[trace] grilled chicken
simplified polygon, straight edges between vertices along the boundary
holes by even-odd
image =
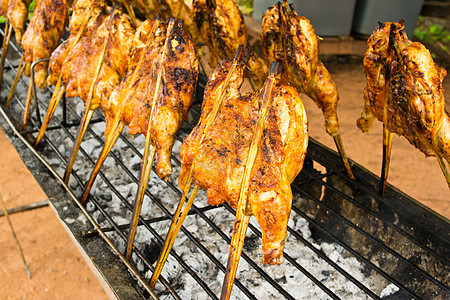
[[[450,163],[450,118],[445,109],[442,82],[446,74],[446,70],[435,64],[428,50],[421,43],[409,41],[404,31],[404,24],[387,22],[375,29],[367,43],[367,50],[364,57],[364,64],[367,82],[364,93],[364,110],[357,124],[362,131],[367,133],[375,117],[382,122],[388,130],[404,137],[427,156],[438,156],[445,159]],[[384,110],[387,114],[383,119]]]
[[[259,91],[251,93],[241,94],[239,90],[243,82],[244,65],[240,65],[231,78],[225,98],[214,122],[207,131],[202,142],[200,143],[208,116],[211,112],[232,63],[224,59],[210,75],[205,91],[200,121],[183,143],[180,154],[182,165],[179,181],[180,186],[183,191],[191,169],[194,183],[207,190],[208,201],[212,206],[227,202],[236,209],[239,199],[240,188],[253,135],[261,104],[261,96],[264,92],[265,86]],[[297,91],[291,86],[276,79],[270,96],[273,98],[257,155],[251,171],[248,194],[248,201],[251,210],[261,226],[262,232],[263,262],[267,264],[280,264],[283,260],[283,250],[286,236],[287,224],[291,207],[292,195],[290,184],[302,168],[308,142],[307,121],[303,105]]]
[[[0,5],[0,15],[4,16],[8,19],[15,31],[15,36],[17,44],[21,46],[22,37],[25,30],[27,19],[28,21],[28,8],[32,0],[1,0]],[[39,1],[37,1],[36,6],[38,5]]]
[[[48,68],[49,70],[49,75],[47,81],[47,85],[56,85],[57,81],[61,74],[61,68],[66,58],[79,39],[78,34],[84,34],[84,28],[83,32],[79,32],[83,25],[85,23],[89,22],[90,31],[85,34],[93,34],[92,32],[101,20],[97,20],[97,18],[100,14],[103,18],[106,14],[106,2],[103,0],[76,0],[72,6],[72,14],[69,23],[69,30],[70,34],[68,38],[56,48],[51,55]]]
[[[268,69],[265,63],[251,48],[248,42],[248,35],[243,16],[237,5],[231,0],[215,0],[215,8],[211,1],[201,0],[194,0],[193,5],[194,21],[199,33],[209,50],[209,65],[213,68],[223,59],[230,59],[234,57],[239,45],[244,45],[244,52],[248,47],[252,52],[248,64],[247,77],[253,78],[255,84],[259,89],[267,78]]]
[[[24,71],[26,76],[30,76],[30,69],[31,63],[41,59],[48,58],[58,45],[64,31],[69,12],[69,3],[65,0],[40,0],[36,8],[28,26],[23,36],[22,44],[24,60],[27,65]],[[41,89],[45,87],[48,74],[48,62],[44,61],[36,65],[35,70],[35,81],[37,86]]]
[[[262,19],[261,38],[264,56],[267,62],[276,61],[283,65],[282,78],[291,83],[297,88],[300,93],[304,93],[314,100],[314,101],[324,114],[326,130],[332,136],[339,132],[339,127],[337,115],[338,94],[336,86],[328,71],[318,58],[318,37],[314,34],[314,29],[307,18],[297,15],[296,10],[289,11],[286,1],[283,4],[279,3],[269,8],[265,13]]]
[[[163,19],[168,19],[173,17],[184,22],[183,27],[192,37],[196,43],[201,43],[197,29],[194,23],[193,17],[192,8],[186,4],[184,0],[118,0],[121,2],[137,9],[145,18],[149,18],[154,19],[159,15]]]
[[[108,124],[115,116],[120,111],[120,120],[129,127],[129,133],[133,135],[142,133],[146,134],[149,127],[152,141],[156,148],[156,166],[157,174],[163,179],[167,180],[172,170],[170,159],[176,133],[186,117],[194,98],[194,92],[198,76],[198,58],[195,45],[191,37],[178,25],[174,25],[170,32],[166,33],[165,26],[159,24],[155,34],[151,37],[153,23],[158,21],[147,20],[142,24],[137,32],[130,54],[129,68],[125,79],[114,91],[109,100],[103,107]],[[161,72],[160,88],[158,87],[157,76]],[[163,48],[166,43],[167,48]],[[153,103],[155,95],[157,97]]]
[[[100,62],[105,40],[107,39],[104,58],[99,75],[94,84],[91,108],[94,109],[101,106],[101,101],[106,101],[116,85],[118,85],[125,74],[127,69],[127,55],[133,39],[135,31],[134,26],[129,17],[123,14],[120,8],[116,8],[112,14],[108,15],[101,13],[96,16],[88,25],[83,36],[77,44],[72,48],[63,62],[61,75],[63,80],[66,85],[66,97],[72,97],[79,96],[83,101],[87,101],[96,70]]]
[[[282,3],[278,3],[267,9],[262,19],[261,38],[264,56],[268,64],[275,61],[283,65],[282,79],[290,83],[296,88],[299,93],[303,93],[310,97],[322,111],[325,118],[325,125],[327,133],[333,137],[345,168],[349,177],[355,179],[347,158],[339,131],[339,125],[337,115],[337,108],[339,97],[335,83],[328,71],[319,59],[318,38],[314,33],[314,29],[307,18],[298,15],[292,5],[288,7],[287,0]]]

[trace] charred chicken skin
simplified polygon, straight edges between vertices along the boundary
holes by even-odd
[[[261,103],[260,99],[266,86],[253,93],[240,94],[239,90],[243,82],[244,65],[240,65],[231,78],[226,96],[215,120],[206,132],[203,141],[200,143],[206,120],[211,112],[218,95],[221,86],[225,81],[231,62],[224,59],[210,75],[205,91],[200,121],[183,143],[180,154],[182,165],[179,181],[180,186],[183,191],[191,169],[194,182],[207,191],[209,204],[216,205],[225,202],[236,208],[239,200],[239,194],[248,154]],[[251,170],[248,194],[248,202],[252,212],[260,224],[262,231],[263,262],[267,264],[279,264],[283,262],[283,251],[292,199],[290,184],[302,168],[308,142],[307,121],[303,105],[297,91],[289,85],[276,79],[271,93],[272,101],[255,161]]]
[[[18,45],[21,45],[22,37],[25,30],[27,19],[28,21],[28,8],[32,0],[1,0],[0,5],[0,15],[5,16],[9,21],[14,29],[16,41]],[[36,6],[38,5],[39,1],[37,1]]]
[[[250,47],[251,53],[248,63],[248,68],[246,76],[253,78],[255,84],[259,89],[265,81],[267,77],[268,69],[264,61],[253,51],[248,43],[248,35],[243,16],[237,5],[231,0],[216,0],[213,6],[212,1],[200,0],[193,0],[193,7],[194,21],[199,33],[209,50],[209,65],[213,68],[223,59],[230,59],[234,57],[239,45],[243,45],[245,50]]]
[[[142,133],[146,134],[150,126],[151,139],[156,149],[156,167],[157,173],[162,179],[167,180],[172,171],[170,159],[176,133],[186,117],[194,98],[194,92],[198,76],[198,58],[196,48],[192,39],[180,26],[176,25],[167,34],[165,26],[161,22],[154,36],[150,36],[154,21],[148,20],[142,24],[137,32],[130,54],[129,68],[126,77],[114,91],[104,108],[106,119],[111,121],[118,112],[120,120],[129,127],[129,133],[133,135]],[[161,72],[160,87],[157,79],[159,71]],[[155,102],[151,103],[157,92]],[[145,55],[141,63],[142,55]]]
[[[97,18],[99,15],[106,16],[106,2],[103,0],[76,0],[72,6],[72,14],[69,23],[69,30],[70,34],[67,40],[62,43],[52,52],[48,66],[49,74],[47,81],[47,85],[56,85],[57,81],[61,74],[61,68],[67,56],[76,44],[77,40],[79,40],[78,34],[82,35],[84,32],[79,33],[79,31],[82,27],[83,23],[89,22],[90,31],[93,31],[98,24]],[[92,34],[92,32],[88,32],[85,34]]]
[[[405,137],[410,143],[420,150],[427,156],[438,156],[450,162],[450,118],[445,109],[442,82],[446,74],[446,70],[435,64],[428,50],[421,43],[409,41],[404,31],[404,24],[387,22],[375,29],[367,43],[367,50],[364,57],[364,64],[367,82],[364,93],[364,110],[357,124],[362,131],[367,133],[375,117],[382,122],[389,131]],[[386,74],[390,75],[386,79]]]
[[[58,45],[64,31],[69,12],[69,3],[65,0],[41,0],[36,8],[28,26],[23,36],[22,44],[24,60],[28,67],[24,69],[25,76],[30,76],[30,69],[31,63],[44,58],[48,58]],[[37,86],[41,89],[45,87],[48,74],[48,62],[44,61],[36,65],[35,70],[35,81]]]
[[[112,14],[108,15],[101,13],[90,21],[80,41],[72,48],[63,62],[61,74],[63,80],[66,85],[66,97],[72,97],[79,96],[83,101],[87,101],[92,84],[94,80],[95,70],[100,63],[102,50],[106,39],[106,50],[100,72],[94,84],[94,91],[91,106],[92,110],[101,106],[101,101],[107,101],[115,86],[118,85],[125,74],[127,69],[127,55],[133,39],[135,31],[134,27],[129,17],[123,14],[120,8],[116,8]]]
[[[305,94],[314,100],[314,101],[324,114],[326,130],[331,136],[338,134],[339,130],[339,125],[337,115],[338,94],[336,86],[330,74],[323,64],[319,61],[318,37],[314,34],[314,29],[307,18],[298,15],[294,10],[290,11],[286,2],[282,3],[284,4],[279,3],[269,8],[262,17],[261,39],[264,56],[267,62],[276,61],[283,65],[282,78],[296,87],[299,92]]]
[[[197,44],[200,40],[193,18],[192,8],[186,4],[184,0],[121,0],[118,2],[121,2],[137,9],[145,18],[154,19],[159,15],[163,19],[168,19],[172,17],[184,21],[183,27],[192,37]]]

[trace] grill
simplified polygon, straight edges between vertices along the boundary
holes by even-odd
[[[204,76],[199,81],[196,101],[187,121],[178,134],[173,157],[174,173],[166,183],[152,173],[141,216],[132,259],[128,262],[123,255],[133,208],[134,193],[137,189],[143,142],[141,138],[122,133],[99,174],[85,209],[78,201],[104,143],[102,129],[104,125],[102,113],[97,111],[82,145],[68,186],[63,184],[61,178],[68,161],[84,105],[80,99],[62,101],[62,109],[58,108],[46,133],[44,144],[35,152],[30,145],[39,130],[40,119],[34,110],[26,132],[18,132],[28,87],[28,78],[21,78],[9,109],[1,108],[0,124],[47,195],[63,223],[119,299],[161,298],[168,299],[207,298],[218,299],[225,269],[235,212],[229,205],[209,206],[203,193],[198,196],[181,230],[154,292],[147,285],[181,194],[177,184],[180,163],[178,152],[180,144],[196,123],[199,116],[202,91],[206,80]],[[379,178],[352,161],[357,182],[348,179],[337,153],[311,139],[303,169],[292,185],[294,197],[285,250],[285,263],[280,266],[266,266],[261,263],[261,233],[258,225],[252,217],[232,294],[237,299],[265,299],[273,297],[291,299],[311,297],[341,299],[349,298],[372,299],[450,299],[450,289],[448,284],[449,264],[449,222],[389,184],[384,199],[377,195]],[[17,46],[11,42],[6,62],[2,90],[2,105],[9,91],[21,54]],[[45,112],[53,90],[50,86],[46,91],[37,91],[40,112]]]

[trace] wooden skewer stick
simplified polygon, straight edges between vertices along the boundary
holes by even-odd
[[[163,65],[167,55],[167,49],[169,46],[169,37],[173,28],[175,25],[175,19],[172,18],[169,23],[166,34],[165,40],[161,57],[159,57],[159,69],[156,81],[156,85],[152,99],[150,115],[149,116],[148,128],[146,134],[146,140],[144,148],[144,152],[141,164],[141,176],[136,197],[132,220],[130,227],[128,238],[126,255],[127,259],[131,259],[132,250],[135,236],[138,224],[143,201],[153,163],[156,153],[156,149],[154,146],[150,155],[150,159],[148,159],[152,143],[151,136],[151,121],[157,98],[160,93],[162,78],[164,67]]]
[[[65,87],[62,83],[62,74],[60,73],[56,86],[54,91],[45,117],[40,129],[38,136],[34,145],[35,149],[37,146],[43,137],[43,136],[54,113],[57,106],[65,92]],[[72,43],[67,47],[72,49],[74,45],[76,45],[81,38],[82,34],[87,26],[88,23],[93,10],[90,8],[81,26],[78,31],[76,36]]]
[[[121,1],[122,5],[124,5],[124,6],[127,11],[128,15],[129,15],[131,20],[135,27],[138,27],[137,19],[133,8],[127,1]]]
[[[122,108],[121,106],[118,113],[115,116],[111,126],[111,130],[107,137],[106,136],[106,141],[103,149],[90,177],[88,184],[86,185],[84,193],[81,199],[81,203],[83,204],[86,202],[94,182],[107,156],[111,150],[118,138],[125,125],[120,119]],[[126,87],[129,88],[133,84],[136,78],[139,69],[141,65],[146,54],[146,50],[150,45],[154,33],[159,26],[159,19],[157,19],[153,25],[150,35],[145,48],[142,52],[138,64],[135,69],[133,73],[132,79],[130,81],[130,86]]]
[[[15,76],[11,87],[10,92],[7,98],[6,104],[5,104],[7,108],[10,106],[10,103],[13,96],[14,92],[19,80],[23,73],[25,69],[25,65],[23,64],[24,58],[23,54],[22,56]]]
[[[64,182],[68,185],[69,178],[81,144],[88,126],[93,115],[94,111],[91,106],[94,93],[94,88],[101,69],[103,64],[106,52],[106,48],[108,41],[110,37],[112,20],[115,10],[115,6],[114,9],[110,16],[108,27],[108,35],[105,39],[100,56],[100,58],[94,73],[93,79],[90,88],[87,100],[85,104],[85,111],[80,126],[78,135],[72,152],[71,157],[66,170],[64,177]]]
[[[2,52],[0,62],[0,86],[1,86],[6,58],[7,52],[9,46],[12,30],[12,26],[7,18],[5,25],[5,35],[3,41],[2,48]],[[1,89],[0,87],[0,91],[1,93]]]
[[[386,187],[389,168],[391,155],[393,133],[389,131],[388,126],[387,106],[388,104],[390,89],[391,64],[394,53],[393,53],[395,41],[395,34],[394,32],[396,28],[394,24],[392,24],[390,30],[389,42],[388,49],[388,55],[386,59],[385,70],[385,87],[383,103],[383,155],[381,175],[380,181],[379,192],[380,197],[384,197]]]
[[[192,165],[187,177],[186,184],[181,198],[173,217],[173,219],[166,238],[165,243],[158,259],[157,264],[150,280],[149,287],[154,288],[163,268],[178,233],[192,205],[199,188],[199,186],[195,185],[194,189],[186,205],[185,206],[186,199],[193,182],[192,172],[193,167]],[[236,69],[242,53],[243,46],[240,45],[235,56],[225,79],[220,88],[218,101],[215,102],[212,111],[208,116],[199,143],[200,146],[204,139],[207,131],[214,121],[221,106],[225,98],[226,92],[232,76]]]
[[[271,106],[272,100],[272,91],[275,81],[275,77],[278,72],[279,63],[272,63],[263,97],[263,100],[258,115],[258,119],[250,146],[245,168],[243,179],[241,185],[238,206],[236,210],[236,214],[232,238],[228,258],[226,271],[222,287],[221,299],[229,299],[236,274],[237,269],[243,246],[247,228],[249,223],[250,217],[248,206],[248,197],[247,197],[250,180],[251,171],[256,157],[263,133],[266,117]]]
[[[34,98],[35,107],[36,111],[36,116],[39,123],[40,123],[40,116],[35,87],[34,80],[34,64],[38,63],[38,60],[32,64],[27,62],[24,67],[28,69],[31,64],[30,85],[31,91],[27,95],[23,120],[23,125],[22,123],[23,130],[26,130],[28,118],[29,118],[29,111],[31,106],[31,102]],[[80,38],[82,33],[88,22],[92,11],[90,7],[88,14],[84,20],[82,25],[78,31],[75,43],[77,43]],[[94,79],[92,83],[91,88],[90,94],[94,93],[93,92],[93,86],[98,76],[104,58],[106,47],[106,43],[109,37],[109,35],[105,42],[103,51],[101,55],[101,58],[98,70],[98,73],[94,77]],[[90,101],[93,99],[91,95],[88,100],[89,104],[87,107],[90,107]],[[110,18],[109,23],[109,34],[110,32],[111,22],[112,18]],[[115,8],[111,14],[111,17],[114,12]]]
[[[33,96],[32,90],[32,86],[31,77],[30,80],[27,95],[24,112],[23,116],[22,129],[24,132],[26,129],[27,125],[29,116],[29,112],[31,104],[31,99]]]
[[[34,148],[36,148],[42,139],[51,119],[56,109],[56,108],[65,92],[65,86],[61,86],[61,75],[58,79],[56,86],[49,104],[48,109],[46,115],[42,124],[37,138],[34,145]]]
[[[84,113],[79,129],[78,133],[77,138],[74,145],[69,162],[64,175],[64,181],[67,185],[68,184],[71,172],[79,150],[81,143],[89,124],[95,110],[89,109],[84,112]]]
[[[156,148],[151,146],[151,137],[149,132],[147,132],[146,141],[143,155],[143,159],[141,163],[141,175],[140,179],[133,212],[132,220],[129,231],[127,244],[126,257],[129,260],[132,254],[133,245],[139,221],[140,214],[142,207],[146,189],[149,179],[152,167],[156,153]],[[150,151],[150,157],[148,156]]]
[[[111,130],[105,142],[104,147],[96,164],[94,168],[89,181],[85,188],[83,195],[80,201],[83,204],[85,204],[96,177],[106,158],[119,136],[124,127],[124,123],[119,120],[118,115],[114,120]]]
[[[388,130],[386,125],[383,124],[383,155],[382,168],[381,179],[379,189],[379,194],[383,197],[384,197],[388,174],[391,156],[392,143],[393,133]]]
[[[449,189],[450,187],[450,174],[445,164],[444,159],[436,154],[435,154],[438,161],[440,167],[444,175],[447,182]]]
[[[31,273],[27,264],[22,248],[16,235],[15,232],[14,228],[9,217],[9,214],[5,204],[1,195],[0,193],[0,200],[3,210],[5,216],[9,225],[14,239],[17,246],[23,262],[25,268],[29,278],[31,279]]]
[[[336,147],[337,148],[344,166],[347,172],[347,174],[351,179],[355,180],[355,178],[353,174],[345,152],[343,144],[340,133],[336,133],[338,134],[333,135],[333,137]]]
[[[165,241],[165,243],[156,266],[149,283],[150,288],[154,288],[162,271],[162,270],[174,243],[177,235],[189,211],[198,192],[200,187],[196,184],[184,208],[183,207],[187,196],[191,186],[192,186],[192,180],[186,186],[183,192],[182,198],[180,202],[174,215],[174,218]]]

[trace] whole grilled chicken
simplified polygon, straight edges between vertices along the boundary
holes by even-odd
[[[36,8],[28,26],[23,36],[22,45],[24,60],[27,65],[24,71],[26,76],[30,76],[30,67],[32,63],[38,60],[50,57],[53,51],[58,45],[64,31],[69,12],[69,3],[65,0],[40,0]],[[43,61],[36,65],[34,78],[37,86],[42,89],[46,87],[46,82],[48,74],[48,61]]]
[[[347,158],[339,131],[339,126],[337,114],[337,107],[339,99],[337,88],[333,79],[328,71],[319,59],[318,38],[314,33],[314,29],[308,19],[298,15],[292,5],[288,7],[287,0],[282,3],[278,3],[267,9],[262,19],[261,36],[264,57],[268,63],[275,61],[279,63],[283,66],[282,79],[290,83],[296,88],[299,93],[303,93],[310,97],[322,111],[325,119],[325,125],[327,133],[333,138],[342,160],[344,166],[349,177],[355,179]]]
[[[96,70],[99,64],[105,41],[106,40],[105,54],[99,75],[94,84],[91,108],[94,109],[100,107],[102,101],[107,101],[115,86],[119,84],[126,72],[127,68],[127,56],[135,33],[135,29],[129,17],[124,14],[120,8],[116,8],[112,14],[107,15],[103,13],[98,14],[88,25],[83,36],[77,44],[72,48],[63,62],[61,75],[63,80],[66,85],[66,97],[72,97],[79,96],[83,101],[87,101]]]
[[[5,16],[9,21],[14,29],[16,41],[18,45],[21,45],[22,37],[25,30],[27,19],[28,21],[28,8],[32,0],[1,0],[0,5],[0,15]],[[40,1],[36,1],[36,8],[39,2]]]
[[[243,82],[244,65],[241,64],[232,76],[223,102],[215,120],[206,132],[202,143],[201,138],[206,125],[206,120],[211,112],[231,65],[231,61],[223,60],[210,75],[205,91],[200,121],[183,143],[180,154],[182,169],[179,179],[179,185],[183,191],[191,169],[194,183],[207,190],[208,201],[212,206],[227,202],[236,209],[239,199],[240,188],[253,135],[261,104],[261,95],[264,94],[265,86],[259,91],[251,93],[241,94],[239,90]],[[308,142],[307,123],[305,111],[298,92],[291,86],[276,79],[271,93],[272,101],[255,161],[251,171],[248,194],[248,202],[252,212],[261,226],[262,234],[263,262],[267,264],[279,264],[283,262],[283,252],[292,200],[291,183],[302,168]]]
[[[209,65],[213,68],[223,59],[230,59],[234,57],[239,45],[244,45],[244,53],[250,47],[251,53],[248,63],[247,77],[253,78],[256,87],[260,88],[267,78],[268,69],[265,63],[251,48],[248,42],[248,35],[243,16],[237,5],[231,0],[215,0],[215,6],[211,0],[193,0],[193,6],[194,22],[196,25],[199,33],[209,50]]]
[[[97,16],[102,15],[103,18],[106,14],[106,2],[103,0],[76,0],[72,6],[72,14],[69,23],[69,37],[63,42],[52,52],[48,65],[49,75],[47,81],[47,85],[56,85],[57,81],[61,74],[61,68],[67,56],[80,38],[78,35],[82,36],[84,33],[83,24],[88,25],[90,31],[95,30],[96,26],[100,26],[97,23],[102,20],[97,20]],[[85,34],[93,34],[92,32],[88,32]],[[78,32],[81,28],[83,32]]]
[[[129,68],[126,77],[114,91],[109,100],[103,107],[108,124],[119,113],[120,120],[129,127],[129,133],[133,135],[142,133],[146,135],[149,125],[152,143],[156,146],[156,170],[161,179],[167,180],[172,171],[170,159],[176,133],[184,121],[194,99],[194,92],[198,76],[198,59],[196,47],[192,39],[179,25],[172,21],[173,25],[166,29],[163,23],[158,21],[147,20],[139,27],[130,52]],[[151,35],[154,22],[158,22],[155,34]],[[158,87],[157,75],[161,72],[160,86]],[[152,102],[156,94],[156,100]]]
[[[311,97],[323,113],[325,118],[325,124],[327,133],[333,136],[339,132],[339,125],[337,115],[338,94],[336,86],[328,71],[318,58],[319,53],[318,46],[318,37],[314,34],[314,29],[307,18],[298,15],[294,10],[290,11],[285,1],[283,4],[279,3],[269,8],[262,17],[261,39],[264,56],[267,62],[276,61],[283,65],[282,78],[291,83],[301,92]]]
[[[396,23],[386,22],[375,29],[368,41],[364,61],[367,83],[364,93],[364,110],[357,124],[363,132],[367,132],[375,118],[382,122],[388,130],[404,137],[427,156],[438,156],[444,158],[450,163],[450,118],[445,109],[442,82],[446,74],[446,70],[435,64],[428,50],[420,43],[410,41],[404,33],[404,23]],[[383,119],[384,110],[387,114]]]

